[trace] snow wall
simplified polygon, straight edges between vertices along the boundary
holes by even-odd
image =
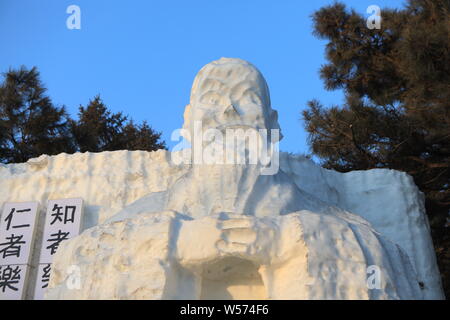
[[[47,200],[67,198],[83,198],[85,215],[82,230],[100,224],[129,204],[150,193],[164,191],[189,169],[188,167],[172,165],[169,151],[160,150],[155,152],[133,151],[122,151],[95,153],[62,154],[55,156],[44,155],[21,164],[0,165],[0,205],[6,202],[40,201],[40,213],[32,259],[32,266],[26,298],[32,299],[41,243]],[[414,184],[412,177],[405,173],[393,170],[379,169],[341,173],[321,168],[306,158],[285,153],[280,154],[280,168],[294,179],[299,188],[330,204],[359,215],[369,221],[376,230],[401,246],[407,253],[418,275],[419,281],[422,283],[425,299],[444,299],[428,222],[425,212],[423,195]]]

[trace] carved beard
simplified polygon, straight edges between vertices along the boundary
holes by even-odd
[[[261,171],[261,165],[257,164],[249,164],[248,159],[244,164],[194,164],[189,172],[178,181],[173,187],[171,194],[175,196],[168,198],[168,208],[187,215],[197,218],[208,215],[218,214],[222,212],[226,212],[238,214],[254,214],[245,211],[247,200],[250,194],[253,190]]]
[[[225,213],[252,215],[260,217],[286,214],[301,210],[320,211],[327,206],[314,197],[300,190],[292,179],[281,170],[272,175],[261,175],[263,166],[259,164],[248,164],[247,160],[245,164],[193,164],[190,170],[173,185],[168,195],[166,208],[194,218],[199,218],[209,215],[214,215]]]

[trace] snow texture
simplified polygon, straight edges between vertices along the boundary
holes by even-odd
[[[38,261],[46,203],[48,199],[80,197],[85,200],[85,218],[81,235],[61,245],[55,258],[47,298],[56,299],[387,299],[442,299],[443,295],[422,194],[407,174],[392,170],[381,169],[340,173],[324,169],[303,157],[281,152],[279,162],[280,170],[274,175],[260,175],[260,165],[213,165],[175,164],[170,160],[182,153],[161,150],[156,152],[129,151],[65,154],[50,157],[45,155],[22,164],[0,165],[0,201],[39,201],[42,207],[32,264],[36,266]],[[207,128],[252,127],[259,129],[279,129],[276,111],[271,108],[268,89],[264,79],[254,66],[242,60],[223,58],[204,67],[194,81],[190,104],[186,107],[184,127],[192,138],[194,120],[203,120]],[[68,288],[68,271],[74,265],[81,269],[81,285],[78,289]],[[380,281],[375,289],[368,285],[372,266],[380,270]],[[204,106],[206,96],[208,102],[221,107],[214,112]],[[35,283],[36,269],[32,268],[30,284]],[[28,298],[32,298],[33,286],[29,285]],[[216,90],[220,95],[211,95]]]

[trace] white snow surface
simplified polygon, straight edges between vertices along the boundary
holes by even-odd
[[[95,153],[62,154],[55,156],[42,156],[21,164],[0,165],[0,202],[40,201],[41,205],[41,217],[33,257],[33,265],[36,266],[39,253],[44,215],[47,199],[82,197],[85,202],[85,216],[83,230],[103,223],[117,214],[134,202],[153,193],[162,194],[176,184],[176,181],[190,170],[189,166],[173,165],[170,160],[170,152],[161,150],[154,152],[132,151],[122,151]],[[355,214],[354,220],[363,217],[381,235],[399,245],[407,255],[417,275],[417,281],[423,283],[422,295],[426,299],[442,299],[443,295],[428,223],[425,213],[423,196],[409,175],[393,170],[381,169],[343,173],[323,169],[304,157],[281,153],[280,160],[281,171],[291,177],[299,189],[306,194],[317,198],[330,205]],[[35,269],[32,269],[31,284],[36,279]],[[32,284],[28,298],[32,297]],[[409,297],[418,298],[417,294]]]
[[[184,112],[184,137],[193,143],[194,165],[176,165],[171,160],[180,153],[126,151],[50,156],[42,156],[22,164],[1,165],[0,170],[0,201],[40,201],[44,213],[47,200],[80,197],[85,200],[85,217],[82,234],[62,244],[54,259],[48,293],[48,298],[71,299],[211,299],[215,298],[292,299],[442,299],[443,295],[422,195],[407,174],[391,170],[357,171],[343,174],[323,169],[304,157],[280,153],[280,170],[267,175],[261,174],[262,164],[198,164],[195,156],[203,147],[222,146],[220,140],[196,139],[197,133],[222,132],[237,128],[245,128],[255,131],[279,129],[278,114],[271,106],[268,86],[262,74],[250,63],[236,58],[222,58],[203,67],[195,78],[189,103]],[[67,287],[67,268],[72,265],[80,266],[83,282],[77,291]],[[35,282],[44,214],[38,222],[38,235],[33,256],[30,284]],[[374,266],[379,268],[381,276],[375,288],[368,285],[368,269]],[[247,151],[263,146],[250,142]],[[205,155],[217,154],[212,147]]]

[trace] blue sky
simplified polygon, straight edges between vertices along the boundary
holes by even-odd
[[[116,112],[121,111],[138,121],[147,120],[154,129],[162,131],[169,148],[178,143],[169,141],[172,131],[181,127],[184,107],[189,101],[189,94],[193,79],[202,66],[221,57],[237,57],[250,61],[260,69],[269,84],[273,108],[277,109],[284,138],[280,146],[282,150],[296,153],[308,151],[307,138],[299,115],[310,99],[317,98],[326,105],[340,103],[343,97],[342,92],[327,92],[319,76],[319,68],[324,62],[324,42],[313,36],[310,15],[324,5],[332,4],[333,0],[304,1],[300,0],[192,0],[188,1],[86,0],[0,0],[0,72],[23,65],[28,67],[37,66],[54,104],[65,105],[72,116],[76,115],[79,105],[84,105],[98,93],[110,109]],[[403,7],[404,0],[344,0],[345,4],[366,15],[366,7],[374,4],[383,7]],[[74,4],[81,8],[81,30],[70,30],[66,27],[67,7]]]

